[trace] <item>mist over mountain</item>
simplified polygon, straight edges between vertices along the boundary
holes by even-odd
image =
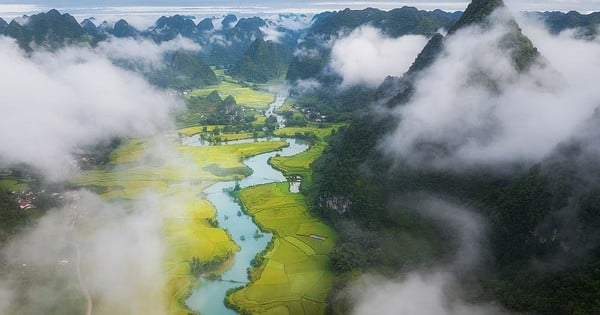
[[[581,34],[585,36],[592,37],[598,35],[598,25],[600,22],[600,13],[596,12],[587,14],[582,14],[575,11],[571,11],[566,13],[555,11],[553,12],[535,12],[525,13],[529,16],[543,21],[548,30],[553,33],[556,34],[568,29],[578,29]]]
[[[147,67],[140,67],[129,60],[119,59],[117,54],[111,58],[118,64],[130,69],[143,72],[150,77],[150,81],[162,87],[170,87],[178,89],[188,89],[218,83],[215,75],[207,65],[227,65],[242,64],[242,56],[256,56],[256,48],[250,50],[252,43],[259,39],[265,38],[271,40],[267,45],[272,48],[277,46],[272,57],[278,57],[272,60],[263,59],[259,69],[265,67],[275,69],[273,74],[267,74],[266,78],[260,78],[261,82],[280,75],[287,69],[290,53],[302,32],[296,29],[286,29],[285,24],[291,17],[279,17],[279,24],[270,20],[268,25],[262,18],[256,17],[239,19],[234,15],[229,15],[220,20],[205,19],[196,24],[191,18],[180,15],[159,18],[153,26],[145,30],[138,30],[123,19],[112,24],[105,21],[101,23],[92,18],[85,19],[79,24],[69,13],[61,14],[54,10],[45,13],[41,13],[0,25],[0,33],[15,38],[23,49],[31,51],[33,46],[54,50],[74,44],[97,46],[102,47],[105,42],[119,43],[110,38],[130,39],[141,43],[148,40],[160,44],[168,42],[174,42],[182,38],[188,39],[202,47],[201,52],[192,54],[172,51],[169,55],[164,55],[166,69],[158,71],[148,71]],[[260,71],[254,66],[254,73],[249,78],[255,78]],[[247,61],[244,67],[251,67]],[[220,27],[215,29],[213,22]],[[272,44],[273,39],[278,44]]]
[[[589,66],[597,63],[592,56],[599,49],[595,42],[575,39],[566,34],[555,38],[531,24],[526,27],[535,36],[532,41],[506,10],[502,1],[482,1],[474,0],[446,34],[435,34],[403,77],[386,79],[375,94],[381,97],[375,104],[385,104],[354,119],[347,129],[330,141],[331,148],[315,163],[315,188],[310,191],[316,208],[344,235],[332,257],[343,279],[354,279],[353,272],[374,273],[374,278],[356,282],[332,297],[333,311],[342,314],[354,309],[355,314],[365,314],[374,309],[385,315],[400,311],[443,314],[503,314],[510,311],[546,314],[561,313],[593,313],[600,307],[586,294],[597,294],[599,289],[590,279],[597,277],[598,247],[596,218],[600,205],[596,201],[595,167],[587,162],[596,159],[593,137],[600,95],[581,79],[597,76]],[[450,209],[457,209],[482,229],[479,235],[464,239],[459,232],[472,225],[466,222],[458,223],[445,217]],[[473,257],[465,273],[456,267],[457,258]],[[409,294],[422,294],[428,297],[430,303],[417,303]],[[561,58],[570,47],[587,52]],[[382,280],[377,277],[398,274],[399,280]],[[460,253],[463,248],[475,248],[481,249],[468,255]],[[582,59],[587,66],[567,62],[572,58]],[[367,253],[368,260],[355,253]],[[340,288],[349,283],[340,279]]]
[[[449,13],[438,10],[430,12],[426,11],[421,11],[411,7],[403,7],[403,8],[386,11],[371,8],[363,10],[345,10],[337,12],[320,14],[315,16],[311,28],[298,47],[297,53],[291,64],[286,77],[289,80],[307,79],[324,75],[328,62],[331,41],[360,26],[369,25],[381,30],[382,34],[394,38],[409,34],[429,36],[433,35],[438,29],[447,27],[458,17],[460,13]]]
[[[334,228],[340,238],[329,238],[334,249],[319,256],[335,274],[328,299],[319,306],[331,314],[593,314],[600,313],[600,149],[600,91],[594,84],[600,81],[599,13],[556,12],[512,13],[502,0],[473,0],[463,12],[427,11],[406,7],[386,11],[374,8],[325,12],[314,15],[269,13],[259,16],[224,14],[201,19],[187,14],[164,15],[144,29],[128,17],[109,22],[90,17],[78,22],[72,15],[55,10],[0,22],[0,64],[5,72],[0,105],[5,121],[0,128],[0,172],[25,178],[38,188],[74,190],[75,184],[60,182],[87,167],[98,172],[121,142],[142,137],[158,137],[146,146],[142,163],[126,161],[127,166],[145,170],[149,165],[175,164],[176,172],[198,174],[212,169],[210,182],[220,177],[238,181],[237,175],[214,164],[199,170],[175,151],[172,138],[183,137],[184,131],[174,129],[192,126],[197,137],[252,140],[271,134],[279,126],[276,117],[263,115],[265,109],[243,104],[253,98],[281,101],[280,113],[294,129],[283,130],[311,144],[301,164],[303,181],[297,197],[306,198],[306,211],[320,219],[320,228]],[[160,177],[157,192],[149,191],[139,200],[104,201],[94,193],[81,191],[63,208],[56,200],[40,198],[53,210],[47,213],[25,212],[11,192],[0,191],[0,263],[11,267],[37,263],[55,264],[73,253],[73,226],[80,217],[91,222],[79,237],[86,250],[83,266],[100,314],[165,314],[171,306],[164,303],[164,258],[170,250],[164,240],[164,209],[180,221],[184,201],[159,193],[165,189],[184,190],[207,183],[171,182]],[[18,273],[0,272],[0,313],[81,313],[85,298],[69,276],[20,278]],[[97,152],[97,165],[81,157],[86,150]],[[88,188],[108,193],[122,189],[116,185]],[[196,269],[203,281],[219,275]],[[218,229],[218,221],[201,220],[209,229]],[[213,143],[204,147],[210,151],[230,148]],[[191,269],[195,260],[179,262],[183,270]],[[310,314],[312,300],[297,307]],[[249,271],[255,281],[266,268]],[[302,241],[292,249],[311,252]],[[294,259],[294,269],[312,267]],[[307,242],[323,243],[315,233]],[[257,256],[252,265],[271,258]],[[193,190],[194,199],[205,193]],[[142,270],[131,274],[132,265]],[[277,264],[278,275],[286,270]],[[172,118],[184,110],[185,117]],[[225,85],[230,93],[219,91]]]

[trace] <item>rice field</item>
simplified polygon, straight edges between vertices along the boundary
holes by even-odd
[[[328,264],[328,255],[336,241],[336,234],[332,229],[309,214],[304,195],[289,193],[288,183],[274,183],[242,189],[240,193],[240,200],[245,208],[261,228],[274,233],[273,247],[263,255],[263,264],[251,272],[257,275],[255,281],[228,296],[228,301],[243,312],[266,314],[324,314],[326,298],[335,277]]]
[[[303,177],[302,186],[305,187],[310,187],[312,180],[312,173],[310,167],[313,162],[321,155],[326,147],[325,137],[331,135],[332,131],[343,125],[337,124],[330,127],[324,128],[320,128],[312,126],[306,127],[287,127],[275,130],[274,135],[288,137],[292,137],[299,133],[304,135],[308,133],[313,134],[317,137],[317,139],[308,150],[296,155],[287,157],[281,156],[272,157],[269,162],[272,166],[281,171],[287,176],[296,175]]]
[[[194,257],[203,262],[222,260],[232,256],[239,248],[225,231],[211,224],[216,215],[216,209],[202,197],[202,191],[217,181],[229,180],[247,175],[248,170],[242,162],[244,158],[263,153],[277,150],[287,145],[286,141],[262,142],[221,146],[191,147],[183,146],[157,139],[131,140],[118,147],[111,155],[111,162],[107,170],[86,171],[73,183],[82,186],[101,190],[101,196],[109,200],[122,199],[135,199],[150,191],[159,195],[164,226],[164,234],[167,244],[167,251],[164,263],[167,276],[166,296],[169,300],[170,314],[189,314],[183,303],[197,282],[190,272],[190,262]],[[13,184],[5,181],[4,185]]]
[[[190,136],[204,132],[211,132],[217,127],[222,128],[225,126],[221,125],[211,125],[201,126],[195,125],[197,126],[186,127],[188,128],[182,128],[176,131],[180,134],[187,135],[185,136]]]
[[[198,96],[205,97],[216,89],[221,95],[224,98],[230,95],[234,97],[238,105],[258,109],[266,109],[270,103],[272,103],[275,99],[275,95],[269,92],[259,89],[254,89],[248,86],[241,85],[233,80],[225,78],[221,80],[220,84],[218,85],[204,87],[190,92],[189,97]]]

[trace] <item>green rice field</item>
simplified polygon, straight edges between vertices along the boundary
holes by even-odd
[[[227,299],[230,303],[244,312],[266,314],[323,314],[325,310],[325,300],[335,277],[328,264],[328,255],[336,241],[336,234],[332,229],[308,213],[306,201],[303,195],[289,192],[288,184],[284,182],[251,187],[242,189],[240,193],[240,200],[246,210],[255,220],[260,227],[273,233],[274,237],[271,248],[262,255],[263,263],[252,271],[253,280],[249,285],[229,295]]]

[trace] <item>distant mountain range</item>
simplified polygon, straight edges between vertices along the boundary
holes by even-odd
[[[189,65],[199,65],[198,71],[192,77],[205,76],[209,79],[199,81],[197,86],[214,82],[212,70],[200,64],[229,68],[232,74],[249,81],[264,82],[284,74],[288,80],[315,78],[324,83],[340,80],[325,70],[329,63],[330,47],[325,43],[333,38],[345,34],[359,26],[368,24],[380,29],[388,37],[397,37],[408,34],[418,34],[433,38],[433,42],[412,68],[416,69],[433,55],[432,48],[438,36],[433,37],[438,30],[455,28],[467,22],[461,12],[446,12],[441,10],[423,11],[408,6],[387,11],[370,8],[362,10],[345,10],[334,12],[325,12],[315,15],[310,21],[307,16],[290,14],[280,15],[278,20],[249,17],[239,18],[234,15],[228,15],[218,19],[206,18],[197,22],[190,16],[178,15],[161,17],[148,29],[138,30],[122,18],[114,24],[106,22],[98,22],[93,18],[88,18],[79,23],[68,13],[62,14],[55,10],[15,19],[8,23],[0,18],[0,33],[16,39],[20,46],[28,51],[42,47],[53,49],[75,44],[88,44],[93,46],[111,37],[141,39],[148,39],[158,43],[171,40],[179,36],[190,39],[202,46],[202,53],[190,55],[197,60]],[[575,12],[536,12],[528,14],[544,21],[550,30],[555,33],[572,28],[580,28],[585,36],[595,36],[600,22],[600,12],[585,15]],[[293,21],[297,27],[288,28],[283,21]],[[177,67],[163,73],[178,73],[183,68]],[[166,86],[181,87],[179,83],[170,83]],[[191,78],[184,74],[182,78]],[[158,75],[151,75],[155,80]],[[168,80],[157,80],[164,83]],[[310,52],[305,54],[297,52]]]

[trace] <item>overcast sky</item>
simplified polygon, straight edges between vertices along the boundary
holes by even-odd
[[[52,8],[57,8],[74,14],[89,15],[94,13],[103,14],[137,14],[146,15],[160,13],[182,12],[193,15],[211,15],[230,12],[240,14],[284,12],[315,13],[327,10],[337,10],[349,7],[353,9],[359,9],[369,7],[375,7],[383,9],[389,9],[406,5],[428,10],[439,8],[445,10],[463,10],[470,1],[442,0],[421,0],[399,1],[380,0],[372,1],[305,0],[254,0],[248,1],[226,0],[69,0],[27,0],[23,1],[15,0],[0,0],[0,16],[11,17],[40,12]],[[586,13],[593,11],[600,11],[600,0],[504,0],[514,10],[556,10],[565,11],[574,10]]]

